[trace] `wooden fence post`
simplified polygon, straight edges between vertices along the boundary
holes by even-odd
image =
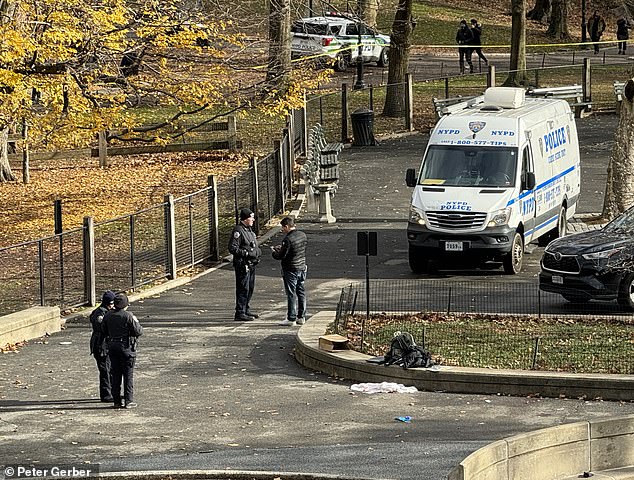
[[[233,152],[237,150],[237,124],[235,116],[227,116],[227,128],[228,134],[229,150]]]
[[[175,223],[175,204],[173,194],[167,194],[164,198],[164,212],[166,235],[166,267],[168,278],[172,280],[177,278],[176,242]]]
[[[588,102],[588,103],[592,101],[591,88],[591,62],[590,58],[584,58],[583,62],[582,79],[583,103]]]
[[[83,222],[83,247],[84,269],[84,299],[89,306],[96,306],[96,287],[95,258],[94,223],[92,217],[84,217]]]
[[[99,162],[99,166],[103,168],[107,167],[107,139],[105,130],[98,132],[98,144]]]
[[[209,175],[207,180],[208,188],[209,230],[210,252],[210,258],[214,261],[220,261],[219,233],[218,195],[217,182],[216,176],[212,175]]]
[[[28,143],[28,124],[25,117],[22,120],[22,139],[23,143],[22,160],[23,185],[30,183],[30,155]]]
[[[413,81],[411,73],[406,73],[406,89],[405,93],[406,99],[406,113],[405,124],[406,130],[410,131],[410,132],[414,130],[414,121],[413,98]]]
[[[496,75],[495,66],[493,65],[489,65],[488,67],[487,82],[487,87],[495,87],[496,83]]]

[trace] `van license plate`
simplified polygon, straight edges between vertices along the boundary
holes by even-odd
[[[555,284],[563,284],[563,277],[561,276],[553,275],[552,278],[552,283]]]
[[[445,242],[445,251],[463,251],[463,242]]]

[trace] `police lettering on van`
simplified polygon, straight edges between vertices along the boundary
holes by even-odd
[[[478,99],[447,107],[432,132],[419,169],[408,169],[407,182],[413,189],[407,230],[410,268],[416,273],[426,272],[431,259],[447,258],[501,261],[506,273],[513,274],[521,271],[525,244],[536,239],[541,245],[565,233],[567,219],[575,214],[580,188],[579,148],[574,118],[567,101],[548,98],[526,98],[522,88],[491,87]]]

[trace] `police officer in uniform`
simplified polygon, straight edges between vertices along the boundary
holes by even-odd
[[[122,293],[116,295],[114,301],[114,310],[109,311],[105,316],[102,323],[102,331],[106,337],[111,365],[112,387],[112,395],[115,408],[135,408],[138,404],[133,401],[133,371],[135,363],[138,337],[142,335],[143,330],[137,318],[127,310],[129,303],[127,296]],[[122,400],[121,393],[121,385],[123,379],[124,395]]]
[[[249,304],[255,287],[256,265],[260,262],[261,250],[258,245],[256,235],[252,228],[255,221],[254,213],[249,208],[243,208],[240,212],[240,221],[234,228],[229,242],[228,249],[233,256],[233,264],[235,272],[236,282],[236,303],[234,320],[239,321],[253,321],[258,315],[250,311]]]
[[[90,340],[90,352],[94,357],[96,361],[99,373],[99,384],[100,398],[102,402],[112,402],[113,398],[111,392],[111,381],[110,362],[106,340],[102,332],[102,325],[103,319],[107,312],[114,308],[115,293],[109,290],[102,295],[101,304],[91,313],[90,320],[92,327],[92,334]]]

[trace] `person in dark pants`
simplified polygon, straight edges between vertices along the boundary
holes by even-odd
[[[473,40],[473,34],[467,24],[466,20],[461,20],[459,28],[456,34],[456,41],[459,46],[459,54],[460,74],[465,74],[465,60],[468,65],[472,74],[474,70],[471,58],[472,48],[468,46],[471,45]]]
[[[142,335],[143,330],[137,318],[127,310],[129,303],[127,296],[122,293],[116,295],[114,301],[114,310],[109,311],[105,316],[102,323],[102,331],[106,338],[108,345],[108,354],[111,362],[112,382],[112,395],[115,408],[135,408],[138,404],[133,401],[134,395],[133,374],[137,353],[137,347],[138,337]],[[122,400],[121,391],[122,380],[124,394]]]
[[[307,270],[306,261],[306,253],[307,237],[304,232],[297,230],[293,219],[289,217],[284,217],[281,222],[282,232],[286,234],[280,245],[272,247],[273,258],[281,261],[283,281],[287,300],[287,315],[285,320],[279,324],[283,326],[300,325],[305,324],[306,304],[305,283]]]
[[[253,212],[247,208],[243,208],[240,212],[240,221],[234,228],[232,232],[228,247],[229,252],[233,255],[233,264],[235,272],[236,284],[236,302],[234,320],[239,321],[251,321],[259,316],[250,310],[250,303],[253,293],[255,285],[256,267],[260,260],[261,254],[261,250],[258,245],[256,235],[252,228],[255,222],[255,217]]]
[[[587,30],[590,37],[593,42],[599,42],[602,35],[605,29],[606,24],[604,20],[598,13],[595,9],[593,16],[589,20],[587,24]],[[599,53],[599,43],[594,43],[594,55]]]
[[[476,53],[480,59],[484,62],[485,65],[488,65],[488,60],[482,52],[481,45],[482,25],[478,23],[477,19],[471,19],[471,31],[473,38],[471,43],[474,47],[471,51]]]
[[[90,320],[92,327],[92,332],[90,340],[90,352],[94,357],[96,361],[99,374],[99,386],[100,398],[102,402],[112,402],[110,362],[106,340],[102,332],[102,323],[105,316],[114,306],[115,293],[109,290],[102,295],[101,304],[91,313]]]
[[[619,40],[618,45],[618,54],[626,54],[627,41],[629,38],[629,30],[631,27],[627,19],[621,16],[617,21],[617,40]]]

